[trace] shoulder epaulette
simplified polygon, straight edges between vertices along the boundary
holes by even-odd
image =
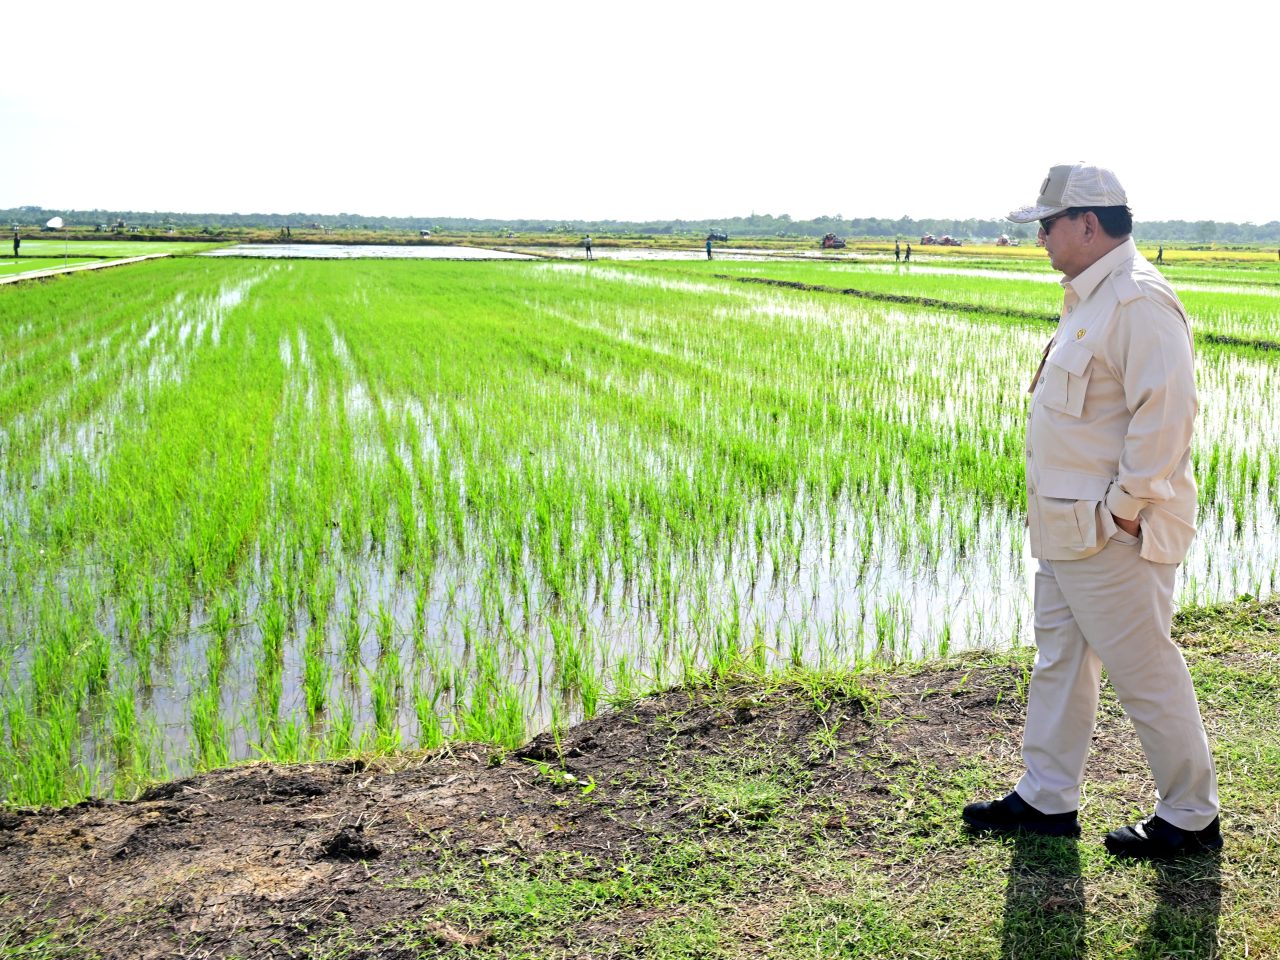
[[[1118,271],[1111,276],[1113,286],[1119,303],[1124,304],[1140,298],[1144,295],[1137,283],[1128,271]]]

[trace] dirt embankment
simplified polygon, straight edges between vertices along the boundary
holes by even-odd
[[[557,744],[544,735],[513,755],[466,744],[428,755],[295,766],[247,765],[159,785],[131,803],[93,801],[62,810],[0,812],[0,950],[38,943],[43,951],[20,956],[129,958],[506,956],[503,943],[484,918],[499,914],[460,910],[503,870],[541,876],[547,864],[596,864],[593,869],[634,874],[681,844],[719,852],[768,848],[748,890],[725,895],[742,898],[743,938],[768,936],[745,928],[811,880],[815,850],[885,866],[886,884],[904,884],[901,852],[908,837],[955,822],[955,791],[1007,783],[1016,772],[1028,662],[976,658],[939,668],[874,676],[830,677],[781,686],[743,685],[667,692],[577,726]],[[1118,704],[1105,697],[1087,776],[1118,810],[1143,810],[1152,797],[1145,762]],[[610,956],[668,918],[638,898],[639,880],[626,897],[587,910],[564,942],[555,928],[531,955]],[[1213,649],[1207,656],[1232,678],[1275,675],[1276,650],[1258,671],[1258,652]],[[973,854],[935,849],[917,869],[962,873]],[[415,947],[397,947],[387,933],[412,923]],[[1280,607],[1273,607],[1257,628],[1280,638]],[[1209,712],[1210,735],[1228,735],[1232,719]],[[567,868],[559,881],[569,891],[583,871]],[[694,882],[680,867],[675,889]],[[952,794],[936,788],[952,777]]]
[[[179,957],[198,943],[200,956],[300,956],[329,925],[368,930],[428,910],[430,896],[391,884],[431,873],[435,860],[464,858],[480,873],[495,861],[557,851],[620,857],[658,837],[695,832],[710,820],[732,830],[751,810],[715,809],[682,786],[681,770],[761,744],[793,754],[810,774],[807,793],[856,799],[831,829],[847,830],[849,843],[875,842],[858,824],[891,798],[873,773],[854,777],[834,756],[851,749],[888,756],[904,749],[946,760],[964,742],[1017,736],[1020,706],[995,690],[1009,685],[1009,667],[897,678],[872,722],[859,698],[832,699],[822,710],[795,688],[767,692],[754,688],[667,693],[573,728],[558,748],[544,736],[505,759],[479,746],[457,746],[429,756],[286,767],[267,764],[243,766],[160,785],[133,802],[89,802],[65,810],[0,813],[0,867],[8,896],[0,904],[0,928],[15,938],[82,926],[85,945],[109,958]],[[440,945],[483,940],[487,934],[439,925]],[[821,729],[836,731],[831,751],[814,756],[810,736]],[[888,723],[898,713],[911,723]]]

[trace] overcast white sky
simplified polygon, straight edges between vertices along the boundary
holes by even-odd
[[[772,4],[741,2],[363,2],[73,2],[20,3],[0,16],[5,68],[0,83],[0,207],[30,204],[53,208],[642,220],[787,213],[792,216],[997,217],[1033,199],[1050,164],[1087,158],[1116,168],[1138,219],[1207,219],[1262,222],[1280,219],[1276,119],[1280,106],[1276,53],[1280,4],[1093,2],[859,2]]]

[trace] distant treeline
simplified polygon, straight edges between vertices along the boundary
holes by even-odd
[[[186,213],[106,210],[57,210],[28,206],[0,210],[0,221],[28,228],[40,226],[57,215],[70,227],[101,226],[108,231],[121,221],[129,227],[217,233],[228,230],[249,229],[310,228],[456,232],[529,232],[670,235],[683,234],[704,235],[713,229],[725,231],[732,237],[820,237],[828,233],[854,237],[914,238],[928,233],[963,238],[993,238],[1003,234],[1024,239],[1034,237],[1034,225],[1018,225],[1002,219],[845,218],[839,215],[797,221],[786,215],[753,214],[749,216],[699,220],[625,221],[606,220],[582,221],[523,219],[512,220],[434,217],[378,217],[344,213],[329,215],[301,213],[279,214],[253,213],[248,214]],[[1280,244],[1280,220],[1263,224],[1175,220],[1136,222],[1134,235],[1140,240],[1177,243]]]

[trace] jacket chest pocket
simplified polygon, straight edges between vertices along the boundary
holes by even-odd
[[[1074,417],[1081,415],[1090,374],[1090,362],[1093,358],[1092,350],[1075,341],[1067,341],[1059,346],[1047,357],[1042,376],[1042,382],[1036,386],[1037,400],[1047,408]]]

